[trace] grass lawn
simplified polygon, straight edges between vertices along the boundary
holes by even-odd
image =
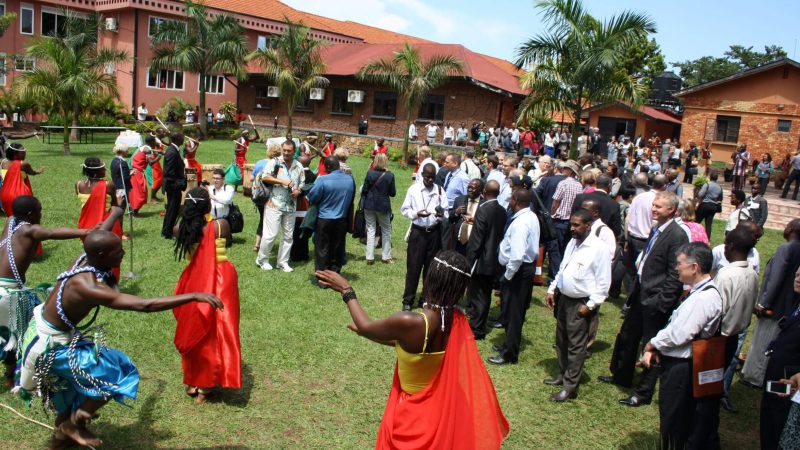
[[[237,199],[245,217],[245,232],[237,236],[228,255],[239,271],[244,388],[224,393],[220,401],[196,407],[183,392],[180,356],[173,345],[174,317],[168,312],[149,315],[104,309],[97,322],[107,324],[108,344],[125,352],[133,359],[141,373],[139,396],[129,409],[115,404],[105,407],[91,428],[105,441],[105,448],[368,448],[373,446],[390,387],[395,361],[394,350],[366,341],[345,329],[351,319],[337,294],[310,286],[314,263],[296,264],[294,273],[263,272],[255,266],[252,248],[257,213],[248,198]],[[522,351],[518,365],[488,368],[512,430],[503,448],[514,449],[657,448],[658,414],[657,404],[635,409],[616,404],[625,391],[597,382],[595,376],[606,373],[612,346],[621,322],[619,311],[623,301],[613,301],[604,307],[595,355],[588,361],[579,399],[565,404],[552,404],[546,399],[555,390],[541,382],[558,371],[553,347],[555,320],[543,302],[545,288],[536,287],[524,330]],[[45,173],[32,179],[33,190],[42,203],[45,226],[75,226],[79,212],[73,186],[82,177],[80,166],[86,156],[97,156],[110,163],[112,144],[73,145],[71,157],[61,156],[61,144],[43,145],[33,139],[25,141],[32,166],[45,166]],[[405,244],[402,239],[409,222],[398,213],[410,179],[410,173],[393,166],[398,175],[393,242],[396,265],[365,265],[363,245],[349,237],[347,243],[350,262],[342,271],[359,293],[359,299],[372,317],[386,316],[400,310],[405,270]],[[142,217],[136,219],[134,269],[141,278],[121,281],[123,291],[145,297],[170,295],[185,263],[174,260],[171,243],[159,238],[162,204],[144,206]],[[723,448],[756,448],[758,444],[758,408],[760,393],[736,384],[731,395],[739,414],[720,413]],[[81,252],[80,241],[45,242],[44,257],[34,263],[27,274],[30,285],[52,280]],[[0,448],[44,448],[50,432],[0,409]],[[204,163],[228,163],[233,155],[230,141],[210,141],[200,147],[198,160]],[[768,230],[758,246],[763,266],[783,239],[779,232]],[[27,410],[21,401],[7,392],[1,392],[0,401],[42,421],[51,423],[38,405]],[[483,357],[489,356],[492,343],[500,343],[504,333],[495,331],[477,345]],[[350,159],[359,186],[368,168],[368,159]],[[723,223],[717,221],[713,238],[717,244],[723,234]],[[263,155],[260,144],[248,155],[251,163]],[[128,271],[128,254],[122,270]]]

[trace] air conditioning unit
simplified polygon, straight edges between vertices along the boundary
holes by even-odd
[[[276,98],[280,97],[280,91],[279,87],[275,86],[268,86],[267,91],[267,97],[271,97]]]
[[[310,91],[309,98],[312,100],[324,100],[325,90],[321,88],[311,88]]]
[[[365,93],[364,91],[356,90],[348,90],[348,102],[353,103],[363,103],[364,101]]]
[[[118,32],[118,22],[116,18],[110,17],[105,19],[105,26],[106,30],[114,32]]]

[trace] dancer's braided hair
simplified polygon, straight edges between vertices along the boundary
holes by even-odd
[[[464,256],[454,251],[441,251],[435,256],[424,281],[426,305],[431,309],[439,310],[441,320],[441,328],[444,333],[447,324],[451,323],[453,318],[452,309],[464,295],[470,277],[468,264]]]
[[[96,157],[87,157],[84,162],[82,167],[82,171],[84,175],[88,178],[101,178],[101,174],[105,167],[103,161]]]
[[[201,241],[206,223],[205,215],[210,211],[210,200],[208,192],[205,188],[197,187],[191,190],[186,194],[186,198],[183,205],[183,211],[180,223],[174,251],[176,259],[180,260],[184,258],[185,254],[190,251],[191,247]]]

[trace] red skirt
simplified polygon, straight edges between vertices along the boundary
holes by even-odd
[[[158,162],[154,162],[156,163],[151,164],[152,175],[153,179],[152,191],[157,192],[161,188],[163,180],[163,170],[161,164]]]
[[[147,202],[147,186],[144,174],[137,169],[131,177],[131,190],[129,193],[130,206],[132,210],[138,210]]]

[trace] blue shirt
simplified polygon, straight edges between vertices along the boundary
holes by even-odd
[[[263,159],[258,161],[254,164],[254,166],[252,171],[252,175],[255,179],[259,174],[265,167],[267,165],[268,159]]]
[[[467,194],[467,187],[471,180],[469,176],[460,169],[456,169],[455,171],[451,172],[446,176],[444,185],[448,201],[448,207],[452,208],[454,202],[457,197]]]
[[[349,208],[352,204],[354,196],[355,184],[352,177],[343,173],[339,169],[326,175],[317,178],[312,188],[307,195],[309,202],[318,206],[319,209],[318,218],[323,219],[341,219],[347,216]]]
[[[523,208],[511,217],[511,222],[506,231],[499,247],[498,260],[501,266],[505,266],[504,278],[510,281],[523,263],[533,263],[537,260],[538,254],[540,232],[537,216],[528,208]]]

